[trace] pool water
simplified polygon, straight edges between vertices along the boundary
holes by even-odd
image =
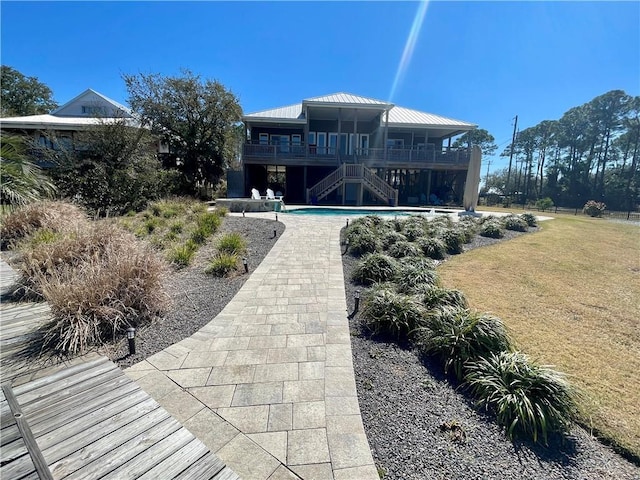
[[[421,210],[402,209],[404,210],[382,209],[364,209],[332,208],[301,208],[288,211],[285,213],[296,215],[316,215],[320,216],[351,215],[370,215],[393,216],[406,216],[420,214],[434,214],[451,213],[451,211],[435,210],[435,212],[423,209]]]

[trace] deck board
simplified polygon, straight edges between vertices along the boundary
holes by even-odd
[[[53,373],[49,375],[19,386],[12,390],[33,434],[39,450],[54,478],[76,479],[131,478],[238,479],[237,475],[229,469],[196,438],[122,372],[116,365],[104,358],[98,358]],[[33,475],[35,468],[22,438],[15,428],[13,418],[4,398],[0,398],[0,409],[3,413],[1,463],[0,475],[4,479],[11,480]]]

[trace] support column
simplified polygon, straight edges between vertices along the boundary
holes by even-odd
[[[308,106],[305,106],[305,118],[306,122],[304,128],[304,143],[302,144],[306,145],[305,150],[305,157],[309,157],[309,121],[308,110]],[[305,184],[306,186],[306,182],[305,180]]]
[[[354,145],[352,146],[354,159],[356,159],[357,161],[358,155],[358,149],[360,145],[359,140],[358,133],[357,125],[358,127],[358,111],[359,110],[355,109],[354,122],[354,129],[353,135],[354,141]]]
[[[383,143],[385,167],[386,165],[387,160],[388,156],[387,153],[388,149],[387,145],[388,135],[388,121],[389,113],[388,109],[385,113],[385,125]]]
[[[339,160],[339,164],[341,164],[340,152],[341,134],[341,128],[342,112],[342,108],[338,108],[338,130],[337,135],[336,150],[337,157],[340,161]]]

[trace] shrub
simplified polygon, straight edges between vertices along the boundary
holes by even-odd
[[[369,253],[372,253],[377,251],[379,247],[377,236],[367,228],[356,233],[354,233],[348,236],[349,244],[349,252],[354,255],[359,256]]]
[[[384,234],[381,239],[382,247],[386,250],[392,245],[398,242],[408,240],[405,236],[398,232],[395,231],[391,231]]]
[[[228,275],[231,272],[237,269],[239,257],[236,253],[221,252],[211,260],[205,270],[205,273],[220,277]]]
[[[428,257],[433,259],[438,260],[444,259],[447,252],[447,248],[446,245],[442,239],[433,237],[428,238],[423,238],[418,241],[418,245],[421,249],[424,255]]]
[[[240,254],[246,250],[246,242],[242,235],[236,232],[224,235],[220,238],[217,244],[217,248],[221,253],[232,254]]]
[[[592,217],[602,217],[606,209],[606,205],[602,202],[597,202],[593,200],[589,200],[583,207],[583,213],[588,215]]]
[[[443,362],[445,374],[451,369],[460,381],[464,376],[464,367],[466,362],[487,356],[491,353],[510,350],[512,345],[502,321],[497,318],[465,309],[444,306],[440,308],[433,310],[426,315],[425,323],[417,332],[418,343],[421,349],[425,354],[439,356]]]
[[[387,288],[374,289],[365,297],[362,312],[363,323],[376,334],[389,334],[398,339],[406,339],[410,333],[421,323],[423,316],[423,309],[420,303],[413,297],[397,293]]]
[[[170,232],[175,233],[173,234],[178,234],[182,233],[184,228],[184,224],[183,223],[178,221],[171,224],[169,227]]]
[[[525,212],[520,215],[520,219],[521,218],[526,222],[529,227],[536,227],[537,225],[537,221],[536,216],[529,212]]]
[[[468,303],[462,291],[455,289],[450,289],[433,285],[425,291],[422,297],[422,301],[425,308],[429,310],[436,309],[440,307],[451,307],[460,309],[464,309],[468,308]]]
[[[159,218],[155,217],[151,217],[151,218],[146,219],[144,223],[143,224],[143,229],[147,235],[152,233],[157,229],[163,226],[164,225],[164,221]]]
[[[508,230],[524,232],[528,232],[528,225],[526,221],[519,217],[515,215],[509,215],[503,219],[504,226]]]
[[[389,255],[395,258],[409,257],[414,256],[418,256],[422,253],[419,247],[407,241],[400,241],[390,246],[388,250]]]
[[[85,352],[91,345],[98,345],[107,339],[123,333],[127,327],[148,322],[168,306],[168,298],[164,291],[163,280],[167,265],[147,247],[140,245],[131,235],[111,226],[100,226],[67,238],[47,248],[46,255],[38,251],[41,268],[37,269],[35,263],[31,264],[33,282],[51,307],[52,320],[40,328],[43,348],[73,354]],[[66,246],[69,250],[64,259],[55,258],[57,254],[64,252]],[[29,262],[36,262],[35,255],[30,255]]]
[[[467,373],[465,379],[478,403],[496,414],[498,424],[505,427],[507,435],[511,438],[520,435],[531,438],[535,442],[542,438],[543,443],[547,445],[548,434],[554,432],[562,434],[567,432],[575,415],[576,409],[572,390],[562,374],[546,366],[540,366],[533,363],[523,353],[501,351],[473,361],[466,365]]]
[[[222,221],[221,216],[213,212],[202,212],[197,216],[196,220],[197,228],[200,229],[204,236],[207,238],[216,232],[220,226]]]
[[[409,241],[413,242],[425,236],[426,234],[425,230],[420,225],[410,224],[405,226],[402,232]]]
[[[226,217],[229,212],[228,208],[220,206],[217,206],[214,211],[219,217]]]
[[[453,229],[459,234],[461,238],[463,243],[467,243],[471,242],[476,233],[478,226],[475,219],[471,217],[463,217],[463,220],[458,223]]]
[[[394,259],[386,255],[379,253],[373,253],[366,256],[357,264],[352,273],[352,277],[355,282],[365,285],[369,285],[373,283],[389,281],[395,276],[398,269],[398,264]]]
[[[484,237],[495,238],[500,238],[504,237],[504,231],[500,222],[496,221],[489,222],[485,222],[482,226],[480,230],[479,234]]]
[[[425,290],[438,283],[438,275],[435,269],[435,265],[430,261],[426,259],[411,259],[411,261],[405,261],[400,263],[400,267],[396,274],[395,280],[398,291],[407,294],[414,294]]]
[[[459,231],[453,228],[449,228],[451,229],[446,229],[441,232],[440,236],[446,247],[447,253],[452,254],[459,254],[463,252],[463,246],[465,242],[464,235]]]
[[[190,240],[188,240],[184,245],[180,245],[175,247],[168,252],[167,257],[168,261],[177,267],[180,268],[188,266],[191,262],[197,250],[197,244]]]
[[[554,206],[554,203],[551,198],[547,197],[545,197],[545,198],[537,200],[536,203],[536,207],[539,209],[543,211],[550,209]]]
[[[88,225],[88,221],[84,212],[78,206],[65,202],[41,201],[29,204],[17,209],[2,217],[0,228],[0,240],[3,249],[40,229],[47,229],[53,232],[66,232],[74,230],[78,225]]]

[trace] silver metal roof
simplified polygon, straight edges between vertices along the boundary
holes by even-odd
[[[375,99],[344,93],[333,94],[306,99],[301,103],[247,114],[243,118],[250,121],[276,121],[294,123],[307,123],[302,109],[304,104],[311,106],[318,104],[328,106],[332,104],[390,107],[389,114],[389,126],[424,127],[447,127],[464,130],[470,130],[476,127],[476,124],[471,123],[429,113],[397,106]]]
[[[51,128],[57,128],[72,129],[124,120],[121,118],[115,118],[105,117],[101,118],[91,117],[66,117],[56,116],[49,114],[0,118],[0,127],[12,128],[40,128],[44,129]],[[123,118],[130,126],[139,126],[140,123],[130,118]]]
[[[343,92],[322,96],[314,97],[303,100],[303,103],[326,103],[347,104],[362,105],[375,105],[383,107],[389,107],[393,105],[387,102],[367,97],[360,96]]]
[[[389,112],[389,124],[409,125],[440,126],[451,126],[472,128],[478,126],[475,124],[453,119],[429,113],[402,107],[394,106]]]
[[[244,118],[250,119],[252,120],[263,119],[287,121],[299,121],[302,123],[306,122],[302,109],[302,103],[266,110],[260,111],[245,115]]]

